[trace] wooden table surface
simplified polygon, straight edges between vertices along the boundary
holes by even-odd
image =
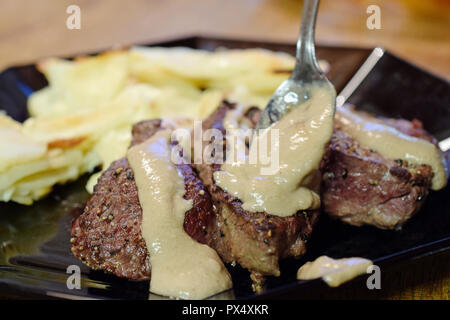
[[[146,43],[194,35],[204,35],[231,38],[295,43],[299,29],[302,1],[286,0],[158,0],[42,0],[38,1],[22,0],[1,0],[0,5],[0,69],[13,65],[31,62],[43,57],[54,56],[65,56],[139,43]],[[450,0],[444,0],[339,0],[322,0],[317,23],[316,38],[318,43],[350,46],[367,47],[381,46],[425,69],[446,79],[450,78]],[[392,299],[449,299],[450,281],[450,260],[448,254],[410,263],[401,270],[390,270],[387,285],[377,297]],[[81,8],[81,30],[70,30],[66,27],[67,7],[73,3]],[[365,24],[369,15],[365,10],[372,4],[378,5],[381,13],[381,29],[369,30]],[[361,293],[350,288],[347,297],[359,298]]]

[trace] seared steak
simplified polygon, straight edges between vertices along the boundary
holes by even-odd
[[[362,146],[350,136],[341,131],[336,122],[334,131],[327,151],[321,164],[322,178],[321,200],[323,209],[331,216],[353,225],[358,226],[366,224],[375,226],[383,229],[395,229],[400,227],[421,208],[429,191],[433,174],[430,166],[426,165],[414,166],[402,160],[389,160],[377,153]],[[402,119],[380,118],[387,124],[408,135],[424,139],[437,145],[437,140],[424,129],[422,123],[418,120],[409,121]],[[260,115],[260,109],[251,109],[249,118],[256,124]]]
[[[414,166],[400,159],[396,160],[389,160],[377,153],[362,146],[350,136],[340,130],[339,126],[335,124],[334,132],[322,164],[323,179],[322,190],[322,207],[329,215],[356,226],[367,224],[383,229],[398,229],[412,216],[420,209],[428,193],[433,175],[431,167],[427,165]],[[406,134],[425,139],[436,144],[435,139],[423,129],[421,122],[417,120],[412,121],[382,118],[385,123],[396,128]]]
[[[141,233],[142,210],[140,205],[133,173],[126,158],[123,158],[114,162],[100,177],[92,195],[83,212],[72,224],[72,253],[90,268],[103,270],[128,279],[139,280],[150,280],[151,270],[147,248]],[[193,208],[185,213],[184,230],[193,238],[202,243],[209,244],[214,235],[213,230],[215,226],[215,217],[213,213],[211,200],[202,183],[188,164],[182,164],[177,167],[183,175],[186,189],[185,199],[193,199]],[[152,120],[138,123],[133,128],[133,136],[132,145],[137,144],[144,141],[161,129],[161,120]]]
[[[306,242],[310,235],[319,215],[319,211],[303,211],[289,217],[278,217],[265,212],[254,213],[243,210],[241,201],[223,190],[214,183],[213,173],[220,169],[220,164],[207,164],[203,163],[194,165],[198,172],[201,179],[210,192],[217,215],[217,222],[221,241],[213,247],[226,262],[236,262],[253,273],[253,279],[260,278],[261,275],[273,275],[278,276],[280,272],[278,263],[280,258],[292,256],[296,257],[305,253],[306,247]],[[234,104],[224,102],[214,113],[203,122],[203,131],[212,128],[220,130],[225,137],[224,119],[227,113],[235,108]],[[259,109],[251,107],[244,116],[253,127],[257,123],[260,113]],[[224,152],[226,147],[224,138]],[[315,181],[320,185],[320,180]]]
[[[264,213],[253,213],[243,210],[240,201],[226,193],[213,183],[212,171],[220,169],[220,165],[196,165],[200,176],[204,179],[203,184],[189,164],[177,165],[185,179],[186,193],[185,198],[194,200],[193,208],[186,213],[184,227],[186,232],[193,238],[214,248],[225,262],[237,262],[252,272],[252,279],[260,280],[262,275],[279,275],[278,259],[290,256],[299,256],[305,252],[305,245],[320,212],[300,212],[291,217],[282,218]],[[121,277],[137,280],[150,280],[151,268],[145,242],[141,234],[142,210],[140,206],[133,174],[126,157],[115,162],[103,173],[94,189],[93,197],[88,201],[83,214],[73,222],[72,233],[72,253],[93,269],[101,269]],[[154,134],[161,126],[161,121],[153,120],[139,123],[134,126],[132,145],[142,142]],[[203,129],[214,128],[224,131],[223,121],[227,112],[235,107],[231,104],[225,103],[203,123]],[[247,112],[246,117],[251,125],[255,125],[259,116],[259,109],[252,108]]]

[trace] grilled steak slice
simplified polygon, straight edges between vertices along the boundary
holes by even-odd
[[[367,224],[383,229],[398,229],[412,216],[420,209],[428,193],[433,175],[431,167],[427,165],[413,166],[402,160],[392,161],[362,146],[350,136],[343,132],[335,124],[335,129],[322,165],[323,178],[322,182],[322,208],[331,216],[356,226]],[[437,141],[423,129],[421,123],[416,120],[412,122],[406,120],[384,119],[385,123],[396,128],[406,134],[422,138],[434,143]]]
[[[350,136],[346,134],[335,124],[334,132],[327,152],[321,165],[323,176],[321,195],[323,209],[331,216],[353,225],[360,226],[364,224],[372,225],[384,229],[393,229],[401,227],[405,222],[421,208],[429,191],[433,174],[430,166],[425,165],[413,166],[404,161],[399,160],[395,161],[389,160],[377,153],[362,146]],[[402,119],[380,118],[387,124],[408,135],[424,139],[437,145],[437,140],[424,129],[422,123],[418,120],[409,121]],[[255,125],[259,119],[260,110],[256,108],[248,111],[248,117]]]
[[[273,275],[278,276],[280,272],[278,263],[279,259],[291,256],[297,257],[305,253],[306,247],[306,240],[310,235],[319,215],[319,210],[299,212],[292,216],[283,218],[263,212],[259,213],[249,212],[243,209],[241,201],[227,193],[214,183],[213,173],[220,169],[220,164],[207,164],[203,163],[194,165],[198,172],[201,179],[210,192],[217,215],[217,223],[221,240],[213,246],[222,258],[227,262],[237,262],[252,272],[252,279],[256,279],[263,275]],[[209,117],[203,123],[203,130],[214,128],[220,130],[225,137],[224,119],[227,113],[235,108],[234,104],[223,102],[221,106]],[[256,108],[250,108],[245,115],[246,120],[254,126],[258,122],[260,111]],[[320,186],[320,174],[315,182]]]
[[[83,212],[72,224],[72,250],[73,254],[91,268],[103,270],[128,279],[139,280],[149,280],[151,275],[151,268],[147,248],[141,233],[142,211],[139,201],[137,189],[133,173],[125,157],[114,162],[100,177],[92,195]],[[212,202],[202,183],[188,164],[182,164],[177,167],[183,175],[186,189],[185,199],[193,199],[193,208],[185,213],[184,230],[193,238],[202,243],[208,244],[213,236],[212,231],[215,227],[215,216],[212,209]],[[132,146],[144,141],[161,129],[161,120],[152,120],[138,123],[133,128]]]

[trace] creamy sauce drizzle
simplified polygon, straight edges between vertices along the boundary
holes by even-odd
[[[371,260],[356,257],[339,259],[333,259],[327,256],[321,256],[312,262],[308,262],[298,269],[297,276],[297,280],[309,280],[318,278],[322,278],[330,287],[336,287],[358,276],[367,272],[367,268],[373,264]]]
[[[185,299],[202,299],[231,288],[232,284],[230,276],[216,252],[211,248],[195,241],[185,232],[183,227],[185,212],[192,208],[192,200],[186,200],[182,197],[185,193],[184,180],[171,160],[170,131],[164,130],[157,133],[146,141],[129,149],[127,157],[134,174],[138,190],[138,194],[143,213],[141,230],[148,249],[152,271],[150,287],[151,292],[162,295]]]
[[[254,136],[248,154],[253,155],[258,154],[258,149],[264,144],[268,145],[271,141],[272,131],[277,131],[280,139],[275,139],[276,143],[268,146],[268,156],[272,159],[278,159],[277,171],[267,174],[261,174],[269,166],[258,159],[257,163],[253,164],[241,159],[223,164],[220,171],[214,172],[214,178],[217,185],[243,202],[243,209],[254,212],[264,212],[283,217],[292,215],[301,210],[316,209],[320,207],[320,199],[316,187],[310,185],[317,175],[319,164],[322,159],[325,147],[332,135],[335,93],[317,86],[312,88],[310,98],[302,107],[294,108],[279,121]],[[236,126],[236,122],[231,119],[225,119],[225,124],[232,127]]]
[[[438,148],[433,144],[423,139],[407,135],[375,118],[367,117],[362,114],[353,112],[345,107],[338,107],[335,118],[342,130],[350,135],[365,147],[372,149],[389,159],[401,159],[416,165],[426,164],[431,166],[434,174],[432,181],[432,190],[438,190],[446,186],[448,172],[446,166]]]

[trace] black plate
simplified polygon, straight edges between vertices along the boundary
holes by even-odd
[[[29,207],[11,203],[0,203],[0,296],[63,298],[75,299],[90,298],[104,299],[108,298],[131,299],[163,298],[148,294],[149,283],[129,281],[89,269],[71,254],[69,241],[71,221],[82,212],[83,205],[89,196],[83,189],[87,178],[85,175],[73,183],[57,187],[49,196]],[[323,215],[310,241],[307,254],[299,260],[289,259],[281,262],[282,277],[269,277],[266,290],[257,297],[252,291],[248,272],[238,267],[228,266],[233,278],[234,289],[214,298],[232,298],[241,299],[274,297],[279,296],[294,297],[300,294],[325,289],[320,280],[306,281],[297,281],[295,277],[298,266],[323,254],[336,258],[352,256],[366,257],[383,267],[450,248],[450,209],[449,186],[443,190],[431,193],[421,211],[399,231],[384,231],[369,227],[356,228],[331,219]],[[450,137],[450,88],[447,82],[429,74],[378,48],[372,50],[364,49],[318,46],[318,58],[327,60],[331,67],[328,76],[341,94],[341,98],[375,114],[409,119],[416,118],[423,121],[426,128],[439,139]],[[22,121],[27,118],[26,105],[27,95],[47,85],[44,78],[33,65],[8,68],[0,74],[0,107],[15,119]],[[295,45],[193,37],[157,44],[163,46],[183,46],[211,50],[218,47],[239,48],[260,47],[295,54]],[[69,265],[78,265],[82,272],[81,290],[69,290],[66,285],[67,275],[66,270]]]

